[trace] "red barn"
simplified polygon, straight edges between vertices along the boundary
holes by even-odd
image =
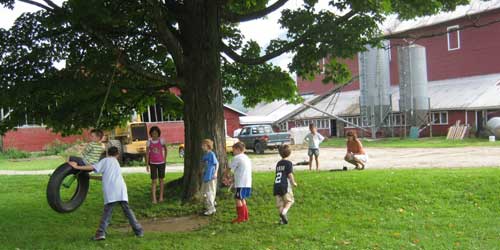
[[[54,133],[50,130],[42,126],[36,125],[26,125],[17,128],[17,130],[7,132],[0,140],[0,148],[4,150],[13,148],[28,151],[41,151],[48,145],[57,140],[64,143],[72,143],[78,140],[84,141],[86,139],[86,135],[62,137],[60,134]],[[181,119],[170,117],[162,117],[164,116],[156,111],[162,110],[160,109],[155,110],[155,106],[150,106],[143,116],[145,122],[147,122],[148,127],[157,126],[161,129],[162,133],[161,137],[165,139],[167,143],[173,144],[182,143],[184,142],[184,123]],[[241,127],[239,123],[239,117],[245,115],[244,113],[226,105],[224,105],[224,111],[227,135],[232,135],[233,131]]]
[[[390,35],[394,37],[410,37],[406,40],[398,39],[390,39],[390,71],[393,99],[393,113],[391,118],[396,124],[401,117],[397,114],[398,106],[399,91],[397,87],[399,83],[399,72],[397,58],[397,46],[402,45],[408,45],[408,41],[426,47],[427,70],[429,85],[429,96],[431,100],[431,115],[437,122],[432,123],[432,135],[445,135],[449,127],[459,120],[468,124],[476,130],[482,130],[487,120],[492,117],[500,115],[500,65],[498,61],[500,55],[500,4],[496,3],[490,4],[483,3],[478,10],[472,4],[453,13],[445,13],[407,23],[401,23]],[[355,81],[343,89],[341,93],[315,105],[327,109],[327,102],[331,103],[333,98],[337,98],[335,110],[328,111],[355,124],[360,124],[359,99],[359,81]],[[309,109],[296,114],[288,120],[289,127],[303,126],[313,122],[320,125],[320,131],[324,134],[330,136],[342,136],[345,128],[349,129],[349,125],[339,120],[333,119],[318,112],[314,112]],[[336,86],[331,84],[326,85],[321,82],[323,75],[317,75],[313,81],[297,79],[299,91],[303,94],[325,95]],[[353,76],[359,75],[358,62],[358,57],[343,61],[349,66]],[[430,127],[421,134],[429,135]],[[325,60],[319,62],[321,68]],[[413,41],[411,37],[419,38]]]

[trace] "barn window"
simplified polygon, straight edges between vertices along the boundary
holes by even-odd
[[[432,124],[437,125],[444,125],[448,124],[448,112],[444,111],[445,112],[432,112],[431,114],[432,120]]]
[[[346,123],[345,127],[347,128],[351,128],[356,127],[351,124],[353,124],[357,126],[361,125],[360,124],[360,117],[358,116],[355,116],[351,117],[345,117],[343,118],[349,122],[351,123]]]
[[[287,130],[288,132],[288,122],[286,121],[278,124],[280,131],[286,132]]]
[[[171,114],[165,114],[163,109],[160,104],[156,104],[154,105],[149,106],[146,110],[142,115],[142,121],[145,122],[159,122],[178,121],[183,121],[182,116],[178,116]]]
[[[459,26],[457,25],[453,26],[451,26],[447,27],[447,39],[448,51],[461,49],[460,48],[460,33]]]

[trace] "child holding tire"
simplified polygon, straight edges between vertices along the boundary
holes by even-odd
[[[167,152],[167,148],[166,144],[164,140],[160,138],[161,131],[156,125],[150,128],[149,133],[151,137],[147,142],[146,149],[146,154],[145,158],[146,162],[146,170],[150,172],[150,176],[152,181],[151,186],[151,195],[152,203],[155,204],[158,202],[163,202],[164,198],[164,183],[166,163]],[[156,187],[158,181],[160,191],[158,201],[156,194]]]
[[[119,204],[133,229],[134,233],[139,237],[143,237],[144,233],[142,227],[138,222],[133,212],[129,207],[128,200],[127,188],[121,172],[119,161],[118,163],[119,152],[116,147],[110,147],[108,150],[108,157],[104,158],[94,165],[80,166],[75,162],[71,161],[68,163],[75,169],[86,171],[92,171],[102,174],[102,185],[104,201],[104,211],[99,226],[93,239],[96,240],[104,240],[106,237],[106,230],[110,222],[113,208],[115,205]]]

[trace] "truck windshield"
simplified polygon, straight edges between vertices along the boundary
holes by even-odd
[[[133,141],[137,141],[148,140],[148,138],[147,127],[145,123],[141,123],[139,124],[132,124],[130,125],[131,131],[131,137]]]

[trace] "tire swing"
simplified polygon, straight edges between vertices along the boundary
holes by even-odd
[[[47,188],[47,199],[51,208],[60,213],[68,213],[74,211],[82,204],[86,197],[89,189],[89,173],[87,172],[75,169],[67,163],[64,163],[57,168],[50,177]]]
[[[50,207],[57,212],[62,213],[68,213],[77,209],[85,201],[89,188],[89,181],[90,179],[89,172],[75,169],[66,162],[55,169],[55,171],[50,176],[46,191],[47,200]],[[101,118],[109,95],[112,83],[113,83],[116,70],[116,67],[112,75],[100,112],[96,125],[96,127],[99,127]]]

